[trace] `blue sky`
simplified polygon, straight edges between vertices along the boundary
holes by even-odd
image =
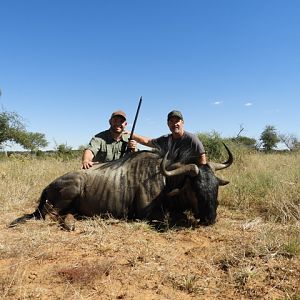
[[[122,109],[128,113],[129,129],[133,121],[139,97],[143,95],[143,102],[136,128],[136,133],[155,138],[169,132],[166,122],[166,114],[173,109],[181,110],[185,119],[185,130],[192,132],[219,132],[223,138],[234,136],[239,132],[240,126],[244,127],[243,135],[258,139],[266,125],[273,125],[279,133],[295,134],[299,139],[300,117],[300,1],[294,0],[181,0],[97,0],[0,0],[0,88],[2,92],[0,103],[2,109],[17,112],[25,119],[28,131],[44,133],[50,144],[48,149],[53,149],[56,144],[66,143],[75,149],[87,143],[93,135],[108,128],[108,120],[112,111]]]

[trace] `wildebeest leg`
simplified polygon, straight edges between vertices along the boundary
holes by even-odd
[[[69,231],[74,231],[75,229],[75,218],[73,214],[69,213],[65,215],[60,217],[59,220],[59,225],[60,225],[62,229]]]
[[[79,174],[69,173],[60,178],[49,185],[47,191],[47,203],[50,208],[48,212],[53,215],[54,219],[56,219],[62,228],[68,230],[74,230],[75,226],[75,219],[73,215],[77,213],[78,205],[78,200],[81,196],[82,184],[83,177]]]
[[[135,219],[146,220],[151,222],[154,221],[155,225],[159,224],[163,222],[165,218],[165,214],[163,202],[163,198],[164,198],[162,193],[158,195],[149,203],[149,196],[146,191],[144,187],[141,187],[135,196],[134,202],[133,207],[134,205],[134,213],[135,211],[134,217]]]
[[[43,218],[44,219],[46,215],[49,215],[51,219],[60,222],[61,217],[64,216],[71,211],[75,213],[77,200],[80,196],[80,193],[82,185],[83,177],[79,174],[70,173],[61,177],[54,181],[43,190],[39,203],[38,207],[34,213],[24,215],[24,216],[13,221],[9,226],[10,227],[16,226],[17,224],[26,222],[26,220],[34,218],[39,219]]]
[[[59,192],[60,193],[53,192],[55,193],[50,193],[49,198],[50,199],[55,203],[51,204],[51,208],[49,209],[48,209],[47,213],[53,221],[58,222],[59,226],[63,229],[68,231],[72,231],[75,230],[75,219],[74,214],[76,214],[76,202],[77,204],[76,198],[72,200],[72,196],[70,199],[64,199],[63,197],[63,193]]]
[[[45,219],[59,224],[60,228],[64,230],[71,231],[75,230],[75,218],[73,214],[72,213],[60,214],[57,211],[53,210],[52,211],[46,214]]]

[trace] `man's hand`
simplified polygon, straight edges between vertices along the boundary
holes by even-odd
[[[94,155],[92,151],[88,149],[85,149],[83,154],[82,157],[82,164],[81,169],[88,169],[93,166],[94,162],[93,161]]]
[[[82,164],[81,169],[88,169],[94,165],[94,162],[85,160],[86,161],[82,161]]]
[[[128,143],[128,147],[131,151],[132,152],[136,152],[137,150],[137,142],[134,140],[129,140]]]

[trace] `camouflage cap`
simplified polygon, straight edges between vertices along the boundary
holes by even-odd
[[[177,117],[181,119],[182,121],[183,119],[183,117],[181,112],[176,110],[171,111],[168,115],[167,119],[168,121],[173,117]]]
[[[111,116],[111,118],[115,117],[116,116],[122,116],[126,121],[126,116],[125,112],[124,112],[120,110],[113,112]]]

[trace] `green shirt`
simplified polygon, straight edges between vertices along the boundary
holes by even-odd
[[[109,129],[107,130],[99,133],[94,136],[89,143],[88,147],[85,149],[88,149],[92,151],[94,155],[93,161],[104,162],[106,162],[118,159],[121,157],[122,147],[123,144],[128,142],[129,136],[128,134],[124,134],[123,133],[121,141],[117,141],[113,138],[111,133]],[[124,148],[125,150],[125,146],[124,144]]]

